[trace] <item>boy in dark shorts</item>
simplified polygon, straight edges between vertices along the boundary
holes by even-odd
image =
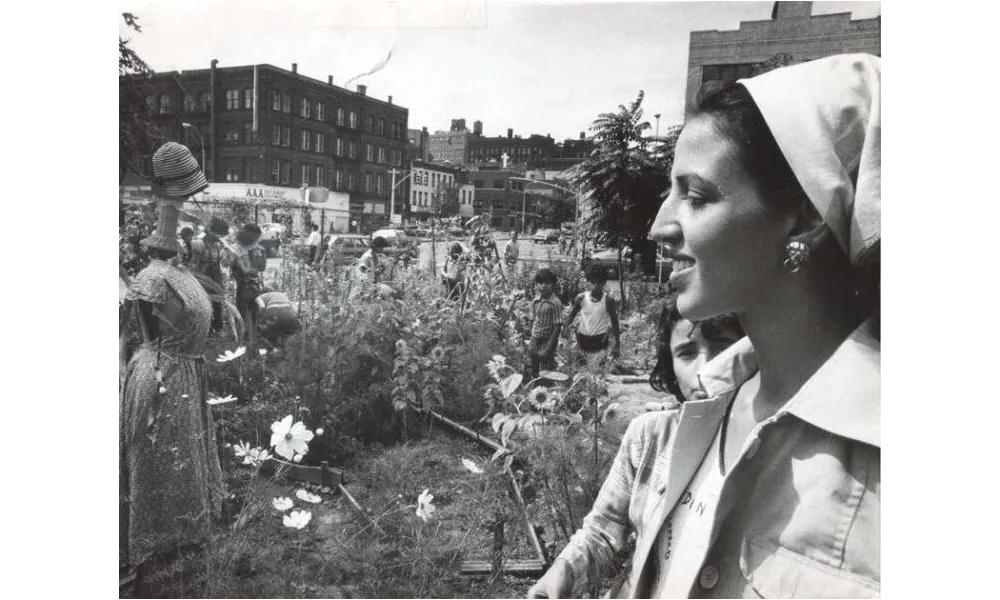
[[[581,315],[581,321],[576,334],[577,345],[582,354],[583,361],[592,368],[602,365],[611,344],[610,336],[614,335],[614,345],[611,351],[612,358],[618,358],[620,354],[620,331],[617,306],[613,298],[604,289],[607,279],[606,270],[598,265],[591,265],[586,272],[586,279],[591,289],[578,295],[574,300],[564,328],[567,332],[577,315]]]

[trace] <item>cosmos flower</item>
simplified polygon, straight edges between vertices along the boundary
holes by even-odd
[[[226,350],[223,354],[218,356],[216,360],[220,363],[229,362],[238,358],[244,355],[246,351],[246,347],[240,346],[234,351]]]
[[[258,351],[260,356],[265,356],[268,354],[268,350],[265,348],[260,348]]]
[[[318,495],[311,493],[304,489],[300,489],[295,492],[295,496],[301,500],[310,503],[317,504],[322,501],[322,497]]]
[[[285,497],[277,497],[272,500],[272,504],[274,508],[278,510],[283,512],[291,509],[294,505],[293,501],[289,498]]]
[[[283,516],[283,523],[285,527],[298,529],[302,529],[311,521],[312,513],[308,511],[298,510],[294,510]]]
[[[237,398],[231,395],[224,396],[226,397],[221,397],[209,398],[206,402],[210,405],[216,405],[225,404],[233,402],[237,400]]]
[[[287,460],[293,460],[296,454],[304,455],[308,450],[308,443],[314,436],[313,432],[308,430],[301,421],[293,423],[293,415],[287,415],[284,419],[273,423],[271,427],[272,432],[270,443],[276,453]]]
[[[429,493],[429,489],[425,489],[418,497],[417,502],[416,515],[427,523],[432,518],[436,508],[431,502],[434,496]]]

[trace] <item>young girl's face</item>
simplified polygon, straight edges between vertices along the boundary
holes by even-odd
[[[701,367],[735,342],[739,338],[734,334],[721,335],[710,340],[703,336],[701,327],[695,327],[689,320],[680,320],[673,327],[670,338],[670,351],[677,383],[686,400],[703,400],[708,397],[701,388],[697,374]]]

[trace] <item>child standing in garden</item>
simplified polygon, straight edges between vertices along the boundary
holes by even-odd
[[[538,378],[540,368],[550,370],[555,368],[555,354],[558,343],[562,322],[563,305],[554,292],[557,282],[557,276],[551,270],[543,268],[537,272],[534,280],[539,288],[539,297],[533,300],[531,314],[532,320],[531,337],[528,349],[530,364],[529,378]]]
[[[611,351],[612,358],[618,358],[620,354],[620,332],[617,307],[614,298],[607,294],[604,289],[607,279],[606,271],[598,265],[590,265],[586,273],[586,280],[591,287],[590,291],[579,294],[574,300],[564,328],[567,335],[570,326],[579,313],[582,318],[576,334],[577,344],[588,367],[593,368],[603,363],[610,345],[610,333],[614,334],[614,345]]]

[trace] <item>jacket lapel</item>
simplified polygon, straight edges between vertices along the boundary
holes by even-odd
[[[666,453],[665,460],[658,468],[660,477],[651,482],[650,488],[655,497],[641,520],[649,526],[641,532],[634,556],[632,583],[631,587],[633,595],[642,588],[638,585],[639,579],[645,572],[650,550],[664,522],[701,464],[715,436],[731,394],[723,394],[710,400],[685,402],[682,406],[678,423]]]

